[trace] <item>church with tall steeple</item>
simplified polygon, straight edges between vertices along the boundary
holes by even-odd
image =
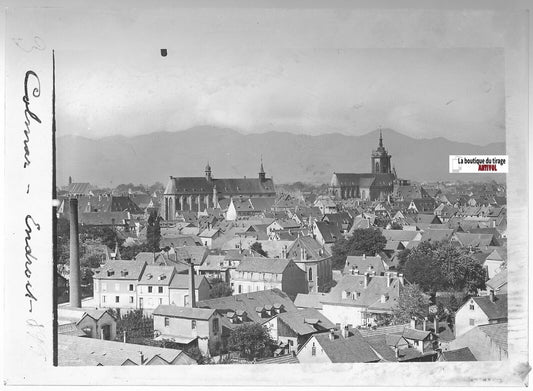
[[[329,194],[336,199],[351,199],[356,198],[364,200],[386,200],[389,195],[393,193],[394,183],[397,179],[395,170],[391,165],[391,155],[388,153],[383,144],[383,136],[380,129],[379,143],[377,149],[373,150],[371,154],[371,168],[370,173],[338,173],[334,172],[329,187]]]
[[[273,178],[267,178],[261,157],[260,169],[257,177],[253,178],[214,178],[209,161],[205,167],[204,177],[178,177],[170,176],[169,180],[164,191],[161,214],[164,219],[170,221],[175,220],[178,213],[187,211],[198,212],[203,212],[208,208],[219,208],[222,200],[228,200],[234,197],[247,197],[251,198],[262,197],[276,197]]]

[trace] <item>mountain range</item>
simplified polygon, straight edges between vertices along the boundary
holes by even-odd
[[[379,134],[378,130],[359,136],[352,136],[335,133],[315,136],[285,132],[269,132],[258,134],[243,134],[231,129],[203,126],[175,132],[158,132],[130,137],[122,136],[113,136],[97,139],[71,135],[57,137],[57,180],[59,185],[65,185],[71,175],[74,182],[87,182],[103,187],[114,187],[121,183],[152,184],[158,181],[165,183],[169,176],[203,176],[205,165],[209,161],[214,177],[256,177],[259,170],[261,155],[267,176],[273,176],[275,183],[289,183],[298,181],[318,184],[330,182],[332,172],[370,172],[370,157],[372,150],[378,146]],[[459,180],[504,180],[504,174],[448,174],[448,155],[468,155],[505,154],[505,143],[493,143],[483,146],[451,141],[442,137],[427,139],[416,139],[390,129],[383,129],[383,144],[392,156],[391,161],[399,177],[416,181]]]

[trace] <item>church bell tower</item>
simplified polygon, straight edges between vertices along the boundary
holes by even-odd
[[[391,155],[389,155],[383,145],[383,141],[382,132],[380,128],[380,135],[378,148],[372,152],[371,159],[371,172],[374,174],[388,174],[392,173],[391,168]]]

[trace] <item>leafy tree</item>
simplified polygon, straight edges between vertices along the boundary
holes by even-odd
[[[356,229],[351,237],[347,239],[339,239],[332,247],[332,265],[333,269],[341,269],[345,266],[346,257],[352,255],[361,255],[365,254],[373,256],[384,249],[386,242],[386,238],[381,233],[380,229],[371,228],[366,229]]]
[[[396,222],[392,222],[391,227],[392,230],[401,230],[403,229],[401,225],[400,224]]]
[[[416,284],[408,284],[402,289],[399,296],[398,305],[393,310],[393,322],[396,324],[408,323],[412,318],[421,319],[429,315],[429,298],[425,295],[420,287]]]
[[[211,285],[212,287],[210,293],[210,298],[215,298],[231,296],[233,293],[233,291],[229,283],[217,278],[211,281]]]
[[[337,285],[337,281],[333,280],[330,281],[330,282],[324,285],[321,291],[322,292],[326,293],[330,292],[331,289]]]
[[[231,351],[235,351],[240,352],[241,356],[249,360],[266,357],[271,357],[276,345],[275,341],[270,336],[266,327],[256,323],[244,324],[239,326],[231,331],[228,341],[228,349]]]
[[[251,250],[265,257],[269,257],[268,256],[267,252],[263,250],[261,243],[257,242],[254,242],[250,247]]]
[[[406,261],[407,263],[407,259],[410,253],[410,249],[404,249],[398,253],[398,261],[399,259],[398,265],[399,263],[398,268],[399,272],[404,272]]]
[[[160,219],[156,211],[152,211],[148,219],[147,224],[147,244],[151,251],[159,251],[160,249],[161,232],[160,227]]]
[[[150,248],[148,244],[144,244],[137,245],[133,245],[125,247],[120,248],[121,258],[127,260],[131,260],[135,258],[135,256],[141,252],[152,252],[152,248]]]
[[[485,272],[481,264],[473,258],[467,249],[455,246],[449,243],[443,242],[434,242],[424,241],[417,247],[409,252],[404,263],[403,270],[406,278],[411,282],[418,283],[425,292],[435,292],[438,290],[449,290],[462,291],[472,294],[485,287]]]
[[[143,314],[141,308],[136,310],[130,311],[121,316],[118,316],[117,327],[117,334],[116,341],[123,341],[124,336],[124,332],[126,332],[126,338],[127,342],[131,343],[148,344],[146,340],[152,340],[154,335],[154,330],[153,319]]]

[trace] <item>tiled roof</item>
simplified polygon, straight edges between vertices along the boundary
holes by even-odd
[[[247,312],[247,316],[252,322],[263,324],[275,315],[265,318],[260,318],[256,311],[257,306],[262,307],[269,305],[277,305],[281,304],[287,312],[297,310],[296,306],[285,293],[278,289],[267,290],[248,293],[200,301],[197,304],[199,308],[208,308],[217,309],[221,312],[226,312],[230,311],[234,312],[243,311]]]
[[[299,361],[297,357],[290,354],[288,355],[281,356],[270,358],[262,359],[257,361],[256,364],[299,364]]]
[[[217,193],[221,195],[256,194],[268,194],[275,195],[273,179],[267,178],[263,181],[258,178],[227,178],[223,179],[215,178],[209,181],[204,177],[171,177],[166,187],[164,194],[213,194],[213,188],[216,187]]]
[[[317,260],[323,259],[332,256],[329,252],[322,248],[322,247],[313,237],[309,236],[299,236],[294,242],[287,250],[287,257],[299,260],[301,255],[299,251],[294,257],[293,250],[299,247],[305,249],[306,252],[310,259]]]
[[[207,257],[208,251],[207,247],[201,246],[184,246],[182,247],[176,247],[175,249],[178,261],[186,262],[186,260],[190,258],[193,263],[198,266],[202,264],[206,257]]]
[[[488,289],[492,289],[497,293],[504,294],[502,293],[507,293],[507,269],[504,269],[498,273],[492,278],[486,282],[486,285]]]
[[[130,220],[130,216],[128,212],[91,212],[87,213],[79,213],[79,220],[80,224],[84,225],[103,226],[118,225],[122,225],[126,224]]]
[[[79,194],[88,195],[92,187],[90,183],[72,183],[68,186],[68,190],[67,190],[69,194]]]
[[[411,241],[415,239],[418,234],[419,236],[420,232],[419,231],[405,230],[388,230],[382,229],[381,231],[382,235],[386,238],[387,241]]]
[[[285,324],[290,329],[297,334],[301,336],[328,330],[335,327],[335,324],[333,323],[317,310],[313,308],[308,308],[287,312],[277,315],[278,320]]]
[[[374,351],[357,330],[351,328],[350,335],[346,338],[342,337],[341,333],[337,330],[334,334],[334,338],[330,340],[330,332],[321,333],[314,336],[324,352],[333,363],[359,363],[378,362],[380,359]]]
[[[346,274],[350,274],[352,269],[357,270],[361,273],[375,271],[376,275],[380,275],[386,271],[385,266],[380,256],[368,256],[347,256],[346,262],[343,273]]]
[[[469,247],[488,246],[493,243],[494,237],[492,234],[476,234],[456,232],[455,236],[462,246]]]
[[[253,272],[268,273],[279,274],[283,273],[288,266],[291,261],[287,259],[273,258],[247,257],[245,257],[240,263],[236,270],[238,271]]]
[[[443,351],[441,356],[440,359],[442,361],[477,361],[475,357],[472,353],[468,347],[458,349],[454,350]]]
[[[93,277],[95,279],[124,280],[139,280],[140,277],[143,270],[146,265],[145,261],[141,260],[109,260],[102,266],[98,270]]]
[[[198,269],[199,270],[211,271],[212,270],[224,270],[227,268],[221,265],[225,259],[225,255],[217,255],[209,254],[206,258],[203,263]]]
[[[422,241],[430,241],[434,242],[443,241],[449,241],[454,233],[453,229],[426,229],[422,234],[421,242]]]
[[[189,275],[187,274],[175,274],[172,278],[170,285],[170,289],[188,289],[189,287]],[[201,283],[207,279],[203,276],[197,275],[196,274],[194,280],[195,284],[195,288],[198,289],[199,288]]]
[[[216,311],[215,309],[198,308],[184,307],[180,307],[176,305],[160,305],[154,309],[153,314],[155,316],[160,316],[181,318],[207,320],[211,318]]]
[[[146,265],[145,269],[139,282],[139,284],[146,285],[169,285],[173,274],[175,270],[174,266]]]
[[[58,360],[60,366],[95,366],[99,365],[110,366],[118,366],[122,365],[127,361],[137,365],[141,365],[141,357],[140,352],[142,352],[146,363],[157,356],[169,363],[173,363],[176,359],[178,364],[191,365],[197,365],[196,361],[191,358],[179,349],[168,349],[150,346],[111,341],[89,338],[83,338],[60,334],[58,337]]]
[[[326,222],[315,222],[316,226],[322,236],[325,243],[333,243],[339,239],[342,238],[342,234],[338,228],[335,224],[330,224]]]
[[[309,294],[298,293],[294,301],[294,303],[297,307],[306,308],[322,309],[321,299],[323,299],[326,293],[307,293]]]
[[[474,297],[472,298],[475,302],[481,309],[485,313],[489,320],[507,319],[508,315],[508,303],[506,293],[501,295],[495,295],[495,301],[491,303],[490,296],[486,296]]]
[[[491,340],[503,350],[507,352],[508,350],[508,323],[507,322],[503,323],[498,323],[478,326],[480,331],[487,335]]]

